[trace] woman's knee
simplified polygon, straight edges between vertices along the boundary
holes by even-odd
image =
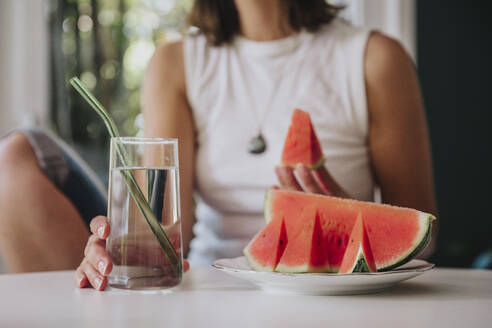
[[[8,174],[9,170],[17,168],[26,163],[36,163],[37,161],[33,150],[26,135],[21,132],[15,132],[10,135],[4,138],[0,139],[0,174],[4,173]]]

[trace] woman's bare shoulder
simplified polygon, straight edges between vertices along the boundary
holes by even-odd
[[[164,124],[169,121],[169,116],[175,117],[177,115],[188,115],[188,109],[186,93],[185,78],[182,54],[182,42],[171,42],[157,46],[148,64],[141,88],[141,109],[145,118],[152,117],[152,120],[146,120],[146,134],[161,135]]]
[[[413,70],[412,60],[400,42],[386,35],[379,32],[372,32],[368,39],[365,56],[365,70],[366,82],[371,83],[378,83],[381,79],[385,79],[397,76],[403,73],[408,74],[408,69]]]
[[[172,62],[177,63],[178,61],[182,61],[183,47],[183,41],[177,41],[173,42],[168,42],[157,45],[154,55],[154,57],[158,58],[165,61],[172,63]]]
[[[168,89],[169,86],[184,87],[185,77],[183,59],[183,41],[177,41],[175,42],[169,42],[158,45],[149,63],[147,70],[146,75],[154,76],[155,79],[163,81]]]

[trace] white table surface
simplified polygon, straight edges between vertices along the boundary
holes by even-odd
[[[73,271],[37,273],[14,275],[0,275],[0,327],[199,327],[386,327],[461,327],[492,327],[492,270],[436,269],[411,280],[403,282],[388,291],[376,294],[351,296],[317,296],[270,294],[262,291],[249,283],[227,275],[210,267],[193,269],[185,275],[182,285],[174,292],[142,292],[115,290],[97,292],[91,289],[77,289],[73,287]]]

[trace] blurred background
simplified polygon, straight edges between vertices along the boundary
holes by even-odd
[[[0,136],[17,126],[33,125],[52,130],[76,148],[103,180],[107,183],[108,137],[101,121],[66,82],[73,76],[79,76],[83,82],[110,111],[124,135],[139,134],[139,93],[142,76],[148,61],[158,43],[180,39],[187,29],[185,18],[193,0],[0,0]],[[331,2],[347,5],[342,15],[354,24],[378,29],[400,40],[414,60],[420,77],[431,135],[437,199],[441,224],[437,251],[431,260],[441,266],[482,267],[491,258],[492,236],[492,217],[487,208],[490,192],[492,162],[489,145],[492,135],[489,117],[492,107],[490,78],[492,74],[492,24],[482,1],[392,0],[340,0]]]

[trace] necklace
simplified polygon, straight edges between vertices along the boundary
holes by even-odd
[[[268,92],[268,96],[263,103],[261,107],[257,106],[253,106],[253,112],[258,128],[258,134],[251,138],[248,143],[247,150],[250,154],[257,155],[264,153],[268,149],[268,145],[263,133],[263,124],[268,113],[268,109],[271,108],[276,94],[275,90],[281,89],[283,82],[282,76],[284,75],[279,72],[271,79],[272,91]],[[243,45],[256,47],[256,51],[262,52],[271,50],[275,51],[280,50],[283,52],[291,51],[295,49],[299,43],[299,33],[293,36],[280,41],[276,41],[274,49],[269,45],[270,49],[263,47],[259,48],[259,43],[253,43],[243,38],[236,39]],[[257,100],[259,97],[252,97],[251,84],[247,80],[243,65],[239,65],[240,73],[243,77],[244,84],[243,89],[250,100]],[[234,50],[239,59],[241,57],[237,45]],[[263,109],[262,117],[258,112],[258,109]],[[287,62],[284,67],[290,67]]]
[[[262,107],[264,110],[261,117],[257,110],[258,106],[253,106],[253,112],[258,128],[258,134],[249,140],[247,149],[250,154],[257,155],[264,153],[267,149],[267,143],[262,131],[263,129],[263,124],[265,120],[266,114],[268,113],[267,109],[270,108],[274,97],[274,93],[270,91],[269,97],[264,103]],[[244,89],[246,89],[246,93],[250,99],[257,99],[252,97],[252,93],[248,84],[244,84]],[[278,77],[273,83],[273,85],[277,85],[278,81]]]
[[[265,140],[262,134],[261,130],[260,130],[258,135],[257,136],[252,138],[249,142],[248,149],[249,153],[254,154],[260,154],[266,151],[267,147],[266,141]]]
[[[258,126],[258,134],[249,140],[247,149],[250,154],[257,155],[264,153],[267,149],[267,142],[264,136],[263,131],[263,124],[268,113],[268,108],[271,108],[275,95],[275,92],[269,92],[268,97],[261,107],[264,109],[261,118],[257,110],[258,106],[253,106],[253,111],[254,117]],[[249,99],[258,99],[252,97],[252,93],[248,84],[244,84],[244,88]],[[280,73],[272,82],[272,86],[278,86],[279,82],[281,82],[282,75]]]

